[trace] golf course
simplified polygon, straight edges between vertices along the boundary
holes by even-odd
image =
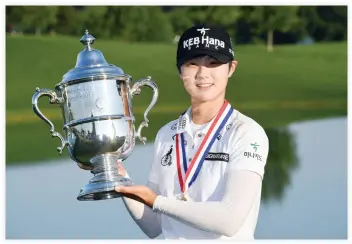
[[[236,72],[229,80],[226,97],[234,108],[254,119],[265,128],[274,128],[287,125],[292,122],[340,116],[347,116],[347,42],[323,43],[309,45],[289,45],[275,46],[273,52],[267,52],[265,45],[235,45],[235,57],[239,62]],[[31,105],[31,99],[36,87],[54,89],[55,85],[61,81],[63,75],[75,66],[77,54],[85,47],[79,42],[80,37],[50,36],[6,36],[6,163],[10,164],[39,161],[45,163],[47,159],[59,158],[68,155],[67,149],[60,157],[55,148],[60,145],[60,139],[51,137],[48,126],[34,114]],[[134,81],[150,76],[159,88],[159,100],[149,114],[149,127],[144,129],[143,133],[148,139],[149,144],[153,141],[158,129],[166,123],[177,118],[190,104],[188,96],[184,89],[176,68],[176,44],[142,43],[130,43],[97,38],[93,47],[102,51],[108,63],[116,65],[132,77]],[[50,104],[47,97],[39,100],[39,108],[54,124],[57,131],[62,132],[63,122],[59,105]],[[151,100],[152,94],[151,90],[145,86],[139,96],[133,97],[133,110],[137,126],[142,122],[143,114]]]

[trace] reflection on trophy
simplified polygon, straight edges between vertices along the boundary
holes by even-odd
[[[76,66],[63,76],[62,81],[55,86],[55,91],[37,88],[32,98],[32,106],[35,113],[50,126],[51,136],[60,138],[62,145],[56,149],[61,153],[67,145],[71,159],[93,168],[91,172],[94,176],[81,190],[77,198],[79,200],[101,200],[119,197],[122,195],[114,191],[116,185],[132,185],[131,180],[119,174],[118,160],[122,161],[130,155],[135,145],[135,136],[145,145],[146,138],[141,135],[142,128],[148,126],[147,114],[155,104],[158,98],[158,86],[148,77],[135,82],[130,88],[131,77],[123,72],[121,68],[107,63],[103,55],[99,50],[92,48],[95,38],[86,31],[80,42],[86,46],[77,56]],[[62,110],[66,139],[55,131],[53,123],[41,113],[38,107],[38,99],[42,96],[49,96],[51,104],[59,104]],[[151,102],[144,113],[144,120],[135,132],[135,119],[132,112],[132,97],[141,93],[141,86],[147,86],[153,89],[153,97]]]

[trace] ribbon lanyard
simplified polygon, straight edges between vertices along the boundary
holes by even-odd
[[[184,137],[183,133],[179,134],[176,134],[176,160],[177,166],[178,176],[180,187],[184,197],[185,193],[190,186],[194,183],[202,167],[204,161],[217,136],[225,125],[232,113],[233,109],[226,99],[225,101],[211,125],[201,143],[190,164],[188,168],[187,168],[185,148],[184,141]],[[184,166],[185,178],[182,177],[182,173],[180,155],[180,146],[182,150],[183,168]]]

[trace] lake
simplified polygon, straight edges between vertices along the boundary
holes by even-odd
[[[255,239],[347,239],[347,117],[294,123],[284,128],[267,129],[271,147],[263,189],[263,199],[255,235]],[[49,161],[44,164],[12,165],[6,167],[6,239],[143,239],[147,238],[130,217],[120,199],[101,201],[81,202],[76,200],[79,190],[93,176],[88,172],[79,169],[71,159],[65,157],[61,160]],[[152,145],[139,145],[125,162],[125,166],[134,182],[141,184],[145,184],[152,157]]]

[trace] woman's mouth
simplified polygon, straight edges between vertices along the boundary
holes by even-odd
[[[214,84],[210,83],[205,83],[207,84],[197,84],[196,86],[200,88],[207,88],[212,86]]]

